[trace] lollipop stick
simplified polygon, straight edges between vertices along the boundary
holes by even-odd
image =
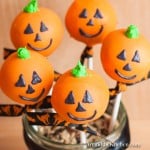
[[[88,59],[87,57],[87,68],[91,69],[92,71],[93,69],[93,57],[89,57]],[[80,135],[81,143],[84,144],[85,144],[87,140],[86,135],[86,133],[82,131],[81,130]]]
[[[109,129],[108,128],[109,133],[112,132],[113,129],[116,122],[119,110],[121,100],[122,96],[122,92],[121,92],[116,96],[114,105],[112,115],[110,122]]]
[[[87,141],[86,133],[84,131],[80,131],[80,142],[81,144],[85,144]]]
[[[89,57],[91,58],[88,58],[87,67],[92,70],[93,70],[93,57]]]
[[[93,56],[92,47],[90,47],[86,46],[86,47],[81,55],[80,60],[83,65],[85,63],[85,59],[87,59],[87,68],[91,69],[92,71],[93,69]],[[81,144],[85,144],[87,140],[86,133],[82,131],[80,133]]]
[[[87,59],[87,68],[93,70],[93,56],[92,56],[88,58]],[[81,143],[84,144],[85,144],[87,140],[86,133],[82,131],[81,130],[80,135]]]

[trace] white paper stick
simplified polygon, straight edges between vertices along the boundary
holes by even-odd
[[[80,138],[81,142],[80,140],[81,144],[85,144],[87,141],[86,133],[84,131],[80,131]],[[87,68],[93,70],[93,57],[89,57],[91,58],[87,58]]]
[[[114,126],[116,122],[118,115],[120,104],[122,96],[122,92],[120,92],[116,97],[113,109],[112,114],[112,116],[110,122],[109,129],[108,130],[110,134],[114,128]]]
[[[87,142],[86,133],[84,131],[80,131],[80,142],[81,144],[85,144]]]
[[[87,63],[88,70],[89,69],[93,70],[93,57],[89,57],[91,58],[88,58]]]
[[[80,131],[80,136],[81,144],[85,144],[87,141],[86,133],[84,131]],[[87,58],[87,68],[93,70],[93,57],[89,57],[91,58]]]

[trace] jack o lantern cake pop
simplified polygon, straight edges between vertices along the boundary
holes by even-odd
[[[22,104],[31,105],[35,104],[44,99],[47,95],[52,85],[54,76],[54,72],[52,67],[46,58],[40,54],[34,51],[29,51],[25,48],[19,48],[17,52],[13,53],[10,57],[9,56],[3,64],[1,68],[1,75],[0,73],[1,81],[1,88],[4,93],[10,98],[15,101]]]
[[[89,59],[88,60],[88,65],[90,69],[93,69],[93,62],[91,58],[93,57],[93,52],[92,48],[95,44],[102,43],[103,40],[107,34],[115,29],[117,20],[116,15],[114,10],[107,0],[74,0],[74,1],[67,11],[65,20],[66,24],[66,27],[70,35],[75,39],[86,44],[86,46],[81,55],[80,58],[81,63],[84,64],[85,58]]]
[[[53,107],[56,111],[62,120],[66,120],[68,122],[76,124],[84,124],[94,120],[100,117],[105,111],[109,101],[109,93],[108,88],[106,84],[102,78],[95,72],[91,70],[87,69],[79,62],[77,66],[72,70],[70,70],[63,74],[58,80],[55,85],[53,89],[51,100],[51,103]]]
[[[65,22],[66,20],[66,26],[71,36],[77,40],[82,42],[89,46],[92,46],[98,43],[101,43],[106,35],[110,32],[115,29],[116,25],[116,16],[114,11],[110,4],[109,4],[107,0],[74,0],[74,1],[70,7],[67,12]]]
[[[140,82],[148,78],[149,78],[150,62],[150,44],[146,38],[142,35],[139,32],[138,28],[134,25],[130,25],[127,29],[119,29],[112,32],[107,35],[103,42],[101,52],[100,54],[102,65],[106,73],[113,79],[117,81],[117,84],[115,88],[110,89],[110,99],[115,99],[113,107],[111,120],[109,126],[109,132],[111,133],[113,130],[118,116],[120,103],[123,91],[127,90],[127,86],[130,85]]]
[[[148,78],[149,77],[149,73],[150,67],[149,68],[150,62],[150,44],[146,38],[139,33],[138,29],[135,25],[131,25],[126,29],[122,29],[116,30],[110,33],[105,39],[102,46],[101,53],[101,61],[105,71],[111,77],[115,80],[121,83],[129,85],[134,84]]]
[[[59,18],[56,14],[56,13],[49,9],[42,7],[38,7],[37,0],[30,0],[29,4],[25,7],[23,11],[18,14],[18,15],[14,20],[11,27],[11,31],[10,33],[12,42],[16,48],[22,47],[26,47],[30,50],[36,51],[40,53],[45,56],[49,56],[59,45],[62,39],[63,35],[63,27],[61,22]]]

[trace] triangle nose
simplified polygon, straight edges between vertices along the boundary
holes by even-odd
[[[87,24],[89,26],[94,26],[94,23],[92,19],[90,19]]]
[[[39,34],[37,33],[35,37],[35,41],[34,39],[35,42],[40,41],[41,41],[41,38]]]
[[[31,94],[35,92],[35,91],[29,83],[28,88],[26,92],[27,94]]]
[[[83,112],[87,110],[85,109],[84,109],[82,105],[81,105],[79,101],[77,108],[76,107],[76,112]]]
[[[128,64],[126,64],[123,68],[123,70],[127,71],[131,71],[132,69],[130,65]]]

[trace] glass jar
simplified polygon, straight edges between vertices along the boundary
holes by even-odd
[[[25,114],[23,117],[23,121],[24,137],[25,142],[29,149],[30,150],[95,150],[121,150],[125,149],[129,146],[130,140],[130,135],[128,117],[126,111],[122,103],[121,103],[119,111],[118,119],[118,123],[119,123],[116,129],[110,134],[104,138],[96,136],[96,142],[94,142],[83,144],[64,144],[56,142],[55,142],[49,138],[46,137],[39,134],[34,126],[29,125]],[[107,108],[107,113],[110,113],[112,109],[112,105],[109,105],[108,110]]]

